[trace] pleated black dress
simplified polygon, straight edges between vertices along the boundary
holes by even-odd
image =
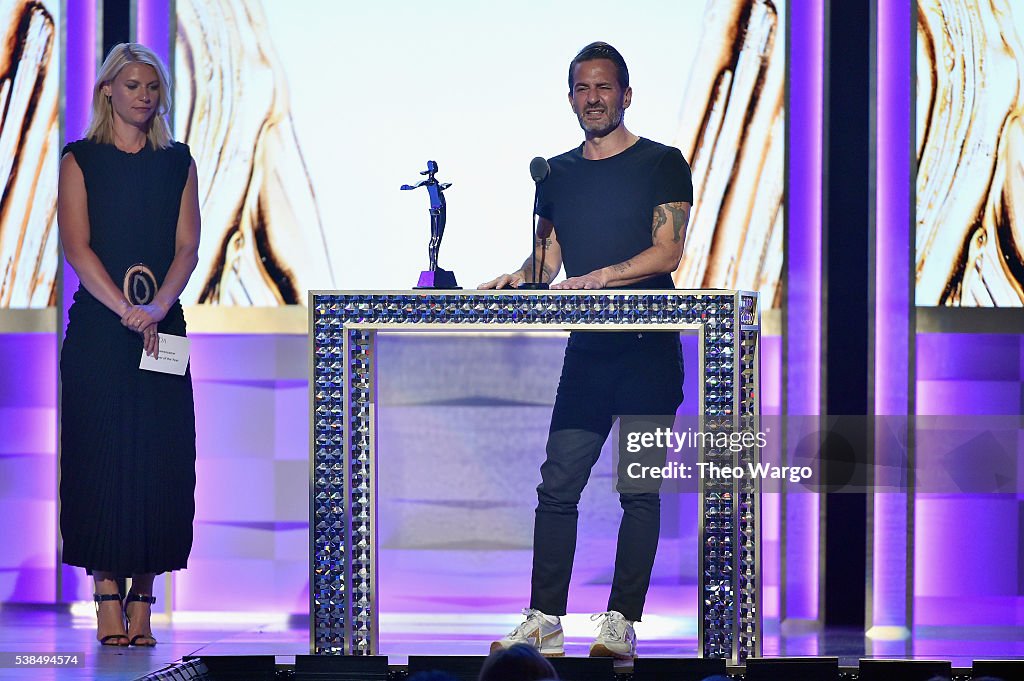
[[[61,356],[61,398],[60,519],[64,563],[121,575],[156,573],[185,568],[191,548],[195,482],[195,419],[190,371],[178,376],[138,369],[144,345],[139,334],[122,326],[119,318],[80,286],[74,297]],[[146,264],[161,284],[173,259],[180,203],[191,161],[188,146],[178,143],[160,151],[148,147],[132,155],[109,145],[83,140],[66,145],[64,153],[72,153],[83,172],[88,199],[91,245],[116,285],[121,286],[127,270],[136,264]],[[158,328],[161,333],[186,335],[182,306],[176,302]]]

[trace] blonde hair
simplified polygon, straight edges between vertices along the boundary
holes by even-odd
[[[166,118],[171,106],[171,94],[170,79],[167,68],[156,54],[148,48],[138,43],[121,43],[112,48],[98,71],[92,94],[92,104],[91,119],[84,137],[100,143],[113,144],[113,110],[110,98],[102,92],[104,85],[112,83],[124,67],[131,63],[145,64],[154,68],[159,82],[159,104],[151,119],[147,133],[147,143],[155,149],[169,147],[173,141],[171,130]]]

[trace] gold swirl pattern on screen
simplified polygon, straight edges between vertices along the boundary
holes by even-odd
[[[261,306],[304,304],[307,289],[334,287],[334,277],[328,258],[318,204],[294,129],[286,81],[274,51],[260,3],[237,0],[178,0],[175,64],[175,136],[190,145],[198,170],[203,228],[198,267],[181,299],[185,303]]]
[[[916,146],[918,166],[916,181],[916,304],[930,306],[1021,306],[1024,301],[1024,131],[1021,120],[1024,115],[1024,49],[1014,23],[1013,12],[1024,9],[1002,0],[921,0],[918,5],[917,41]]]
[[[781,276],[783,268],[785,104],[785,0],[725,0],[708,4],[700,41],[684,99],[684,111],[675,142],[690,162],[693,175],[695,203],[690,218],[683,259],[673,278],[681,288],[737,288],[760,291],[764,307],[778,307],[781,303]]]
[[[0,4],[0,20],[5,28],[0,56],[0,186],[3,190],[0,200],[0,308],[43,308],[55,305],[57,272],[56,188],[59,132],[59,75],[56,25],[47,3],[39,0],[22,0]]]

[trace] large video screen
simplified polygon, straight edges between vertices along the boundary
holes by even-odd
[[[38,309],[56,305],[57,254],[56,196],[60,124],[58,109],[60,81],[61,0],[0,0],[0,29],[5,37],[0,52],[0,186],[4,189],[0,195],[0,308]]]
[[[429,217],[426,191],[400,192],[399,186],[417,182],[429,159],[438,162],[438,179],[447,183],[447,225],[438,261],[465,289],[517,268],[529,254],[533,186],[528,167],[533,156],[551,157],[581,144],[583,137],[568,102],[568,64],[579,48],[595,40],[609,41],[622,52],[629,66],[634,98],[624,120],[633,133],[679,147],[693,168],[695,195],[684,259],[675,275],[677,286],[759,289],[767,306],[778,305],[783,258],[785,6],[784,0],[668,0],[637,3],[624,16],[621,2],[599,0],[585,5],[527,0],[515,3],[411,2],[348,3],[314,0],[300,4],[261,0],[177,0],[175,133],[191,146],[199,171],[204,233],[199,267],[182,299],[187,303],[260,306],[304,303],[308,289],[408,289],[428,265]]]
[[[921,306],[1020,307],[1024,302],[1024,42],[1024,2],[970,2],[966,0],[919,0],[917,35],[916,148],[918,168],[916,182],[916,303]]]

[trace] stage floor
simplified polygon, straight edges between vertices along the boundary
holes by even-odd
[[[7,605],[0,609],[0,652],[26,654],[80,654],[81,667],[53,669],[0,668],[0,679],[92,679],[130,681],[173,664],[190,655],[275,655],[280,664],[294,663],[294,655],[309,653],[309,635],[307,619],[300,616],[242,613],[181,613],[172,620],[154,621],[154,630],[161,643],[154,648],[101,648],[94,639],[94,620],[84,605],[71,612],[53,607]],[[969,667],[974,658],[1024,658],[1024,637],[1020,628],[964,627],[931,627],[917,632],[913,639],[883,642],[868,640],[861,631],[836,629],[783,635],[769,631],[765,637],[765,656],[823,655],[838,656],[842,666],[855,666],[861,657],[947,659],[956,667]],[[505,632],[519,618],[511,616],[452,615],[434,620],[441,632],[425,625],[422,615],[391,615],[382,621],[382,650],[393,664],[405,664],[409,654],[449,654],[484,655],[495,633]],[[684,618],[650,618],[638,627],[641,655],[694,657],[697,639],[685,633],[694,626]],[[585,656],[593,625],[584,614],[566,618],[567,654]]]

